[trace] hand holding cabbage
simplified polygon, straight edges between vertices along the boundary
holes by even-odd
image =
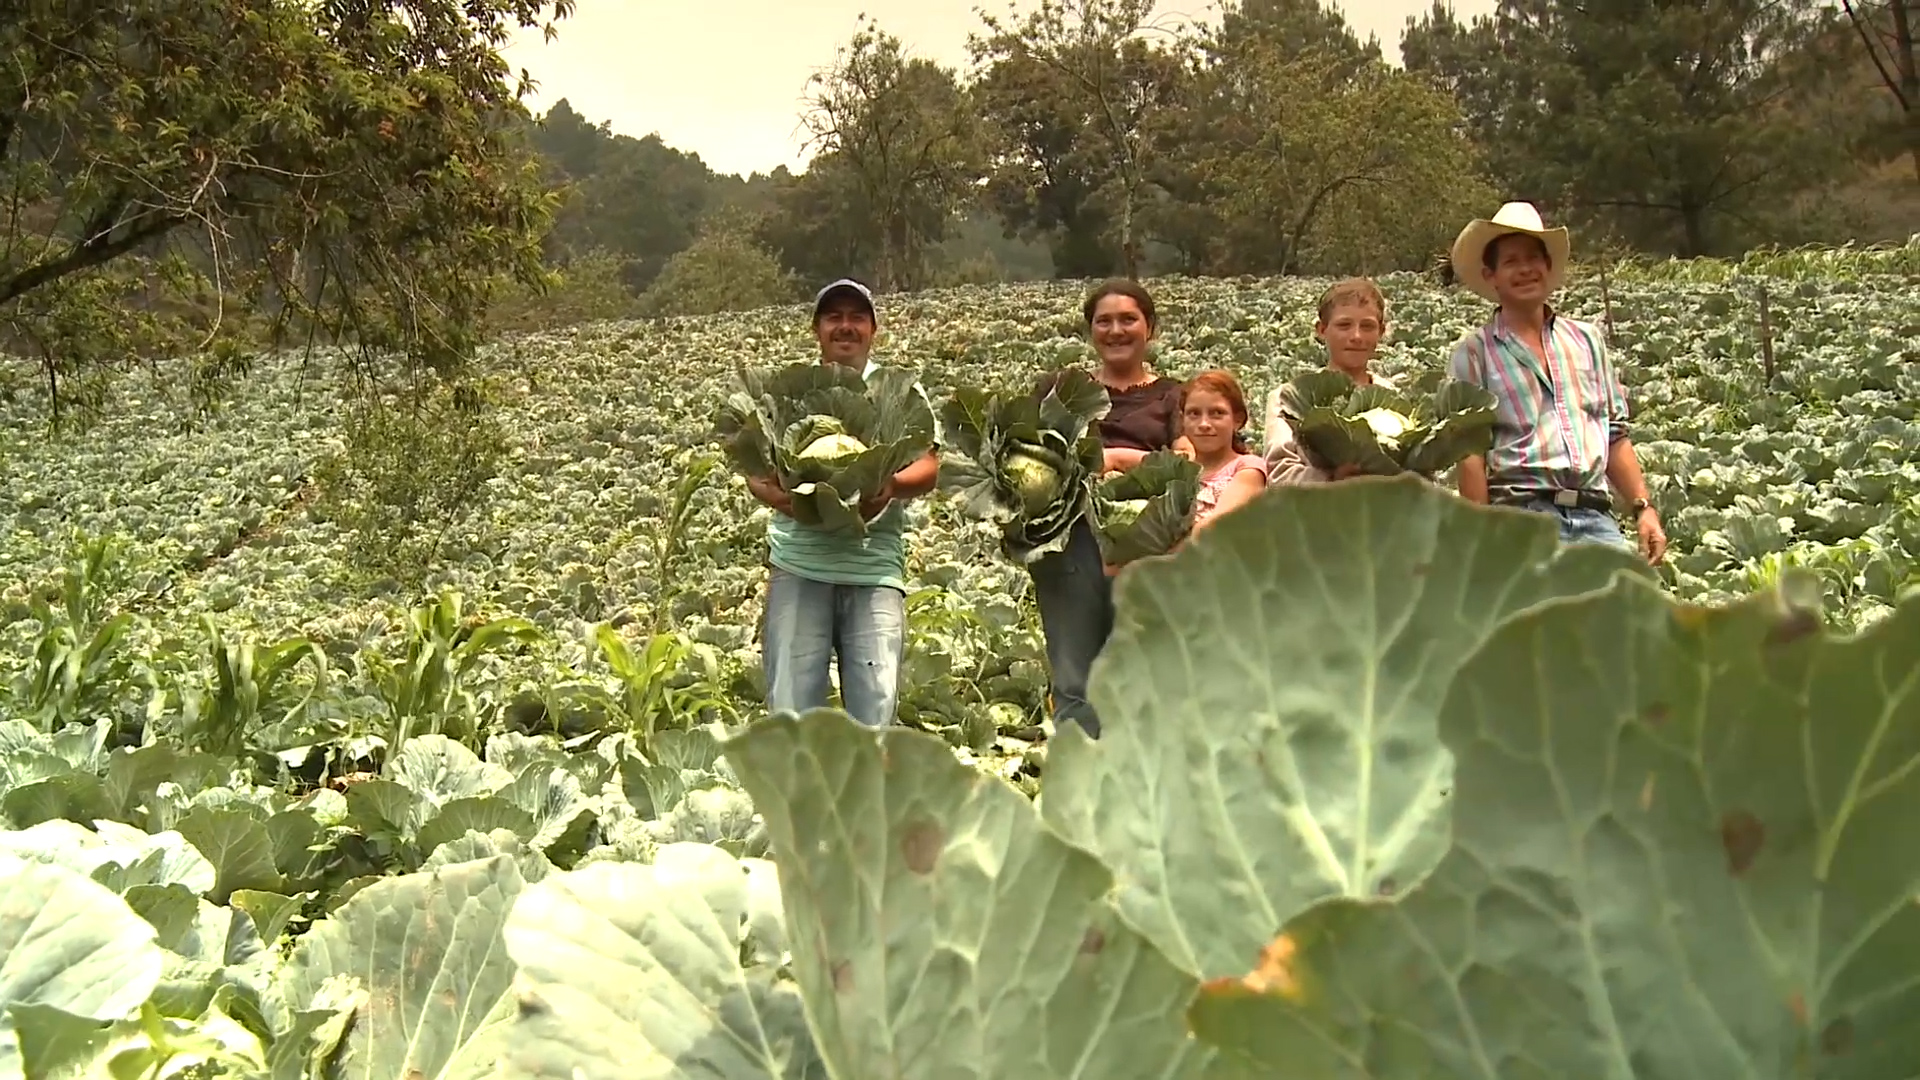
[[[1429,396],[1402,394],[1374,384],[1358,385],[1342,373],[1323,370],[1302,374],[1279,388],[1279,410],[1309,462],[1324,471],[1387,475],[1411,472],[1428,478],[1466,458],[1487,453],[1492,446],[1496,399],[1485,388],[1447,379]]]
[[[869,381],[857,371],[837,364],[800,363],[772,371],[741,371],[738,386],[721,408],[715,429],[734,468],[762,490],[773,484],[787,496],[789,516],[804,524],[864,537],[868,520],[882,508],[894,474],[925,455],[934,446],[936,427],[932,408],[908,371],[883,366]]]

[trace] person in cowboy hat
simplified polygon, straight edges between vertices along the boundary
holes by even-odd
[[[877,496],[858,507],[870,524],[860,540],[794,521],[790,495],[771,477],[747,482],[752,495],[775,511],[768,523],[769,576],[762,626],[762,659],[769,713],[800,712],[828,705],[831,665],[837,658],[844,710],[862,724],[879,728],[895,721],[905,649],[906,611],[905,502],[929,493],[936,485],[939,464],[937,447],[896,473]],[[872,292],[860,282],[842,278],[820,289],[814,300],[811,328],[823,363],[844,365],[871,381],[881,366],[870,358],[878,322]]]
[[[1552,309],[1551,298],[1564,282],[1571,248],[1566,227],[1547,228],[1531,203],[1509,201],[1490,219],[1475,219],[1460,232],[1449,253],[1457,280],[1498,306],[1489,321],[1457,341],[1448,364],[1450,377],[1489,389],[1498,400],[1494,445],[1486,456],[1466,458],[1457,471],[1459,492],[1470,501],[1513,506],[1555,516],[1565,542],[1601,542],[1632,549],[1613,512],[1616,493],[1630,505],[1640,553],[1653,565],[1661,563],[1668,545],[1630,438],[1628,401],[1598,329]]]

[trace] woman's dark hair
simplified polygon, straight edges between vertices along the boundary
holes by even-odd
[[[1087,325],[1091,328],[1096,307],[1101,300],[1109,296],[1122,296],[1133,299],[1151,330],[1157,328],[1154,303],[1148,291],[1136,281],[1115,277],[1102,283],[1088,295],[1083,306],[1083,316]]]

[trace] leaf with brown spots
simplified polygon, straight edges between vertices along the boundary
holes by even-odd
[[[1661,590],[1623,575],[1608,590],[1533,608],[1496,632],[1461,672],[1440,715],[1440,733],[1455,760],[1451,850],[1435,869],[1390,901],[1354,897],[1325,902],[1283,924],[1285,942],[1252,977],[1210,981],[1191,1011],[1196,1036],[1259,1074],[1411,1080],[1519,1075],[1617,1080],[1815,1077],[1855,1080],[1919,1076],[1920,848],[1911,835],[1920,815],[1920,600],[1912,600],[1858,638],[1837,639],[1780,614],[1792,598],[1765,596],[1682,618]],[[1311,987],[1291,999],[1275,989]]]
[[[910,872],[921,875],[932,874],[946,843],[945,831],[938,823],[928,820],[920,820],[909,825],[903,830],[900,842],[900,849],[904,863]]]
[[[874,732],[838,712],[819,711],[793,720],[762,721],[728,743],[725,754],[763,817],[772,855],[779,868],[795,977],[806,999],[821,1054],[838,1077],[966,1080],[1199,1080],[1210,1055],[1189,1037],[1180,1013],[1197,986],[1110,909],[1111,874],[1090,854],[1065,842],[1045,826],[1028,798],[1003,781],[960,762],[943,739],[903,727]]]
[[[1764,824],[1750,812],[1739,810],[1724,814],[1720,823],[1721,844],[1725,852],[1728,872],[1735,876],[1743,875],[1749,870],[1764,845],[1766,832]]]
[[[373,882],[303,935],[281,974],[290,1001],[300,1006],[331,993],[330,981],[346,975],[363,984],[366,1004],[346,1033],[343,1052],[378,1075],[405,1076],[411,1069],[432,1077],[466,1075],[495,1061],[504,1024],[519,1012],[512,989],[514,967],[499,939],[524,884],[512,857],[495,856]]]

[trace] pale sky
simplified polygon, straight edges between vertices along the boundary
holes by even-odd
[[[545,45],[536,31],[522,35],[504,53],[515,72],[525,67],[540,85],[528,105],[538,114],[563,97],[592,122],[609,121],[615,133],[638,137],[657,132],[667,144],[696,153],[719,173],[766,172],[784,163],[797,171],[807,158],[798,121],[808,76],[833,62],[836,48],[850,38],[863,11],[915,54],[966,70],[966,36],[980,27],[977,8],[1004,13],[1008,0],[698,0],[689,4],[652,0],[577,0],[575,14],[558,24],[558,39]],[[1432,0],[1348,0],[1337,5],[1360,36],[1377,35],[1388,58],[1397,60],[1399,39],[1406,17],[1430,10]],[[1216,6],[1209,0],[1160,0],[1159,16],[1167,20],[1207,18]],[[1492,11],[1496,0],[1451,0],[1460,18]]]

